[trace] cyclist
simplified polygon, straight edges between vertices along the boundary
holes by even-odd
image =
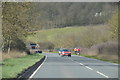
[[[77,50],[78,55],[80,55],[80,53],[81,49],[79,47]]]
[[[77,48],[76,49],[75,47],[74,52],[77,56]]]

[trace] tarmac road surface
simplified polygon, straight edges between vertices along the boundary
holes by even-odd
[[[70,57],[66,56],[62,57],[55,53],[43,53],[47,56],[45,60],[41,66],[31,75],[31,78],[118,78],[118,64],[111,63],[98,60],[84,57],[80,56],[73,55]]]

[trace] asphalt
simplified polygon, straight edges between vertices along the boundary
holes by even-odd
[[[47,56],[45,60],[41,66],[40,66],[38,70],[35,71],[34,75],[32,75],[32,78],[118,78],[118,64],[111,63],[98,60],[84,57],[80,56],[72,55],[71,57],[67,57],[67,56],[62,57],[55,53],[43,53]]]

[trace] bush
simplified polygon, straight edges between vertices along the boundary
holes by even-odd
[[[48,41],[46,42],[37,43],[39,44],[41,49],[50,49],[48,50],[54,49],[55,45],[51,42]]]
[[[100,54],[106,54],[113,55],[117,55],[118,51],[118,43],[116,42],[105,42],[107,43],[103,43],[96,45],[95,45],[90,48],[97,50],[97,53]]]
[[[12,41],[10,45],[10,49],[12,50],[25,51],[26,49],[26,45],[22,40],[18,39],[13,41]],[[6,52],[7,52],[9,45],[10,44],[5,44],[4,47],[3,51]]]
[[[118,30],[118,21],[119,23],[118,19],[119,19],[118,13],[120,13],[120,11],[114,14],[113,15],[109,21],[110,22],[108,22],[111,33],[111,36],[113,40],[117,40],[118,38],[118,33],[119,35]]]

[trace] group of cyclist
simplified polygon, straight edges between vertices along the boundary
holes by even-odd
[[[79,48],[74,48],[74,52],[76,55],[80,55],[80,53],[81,49]]]

